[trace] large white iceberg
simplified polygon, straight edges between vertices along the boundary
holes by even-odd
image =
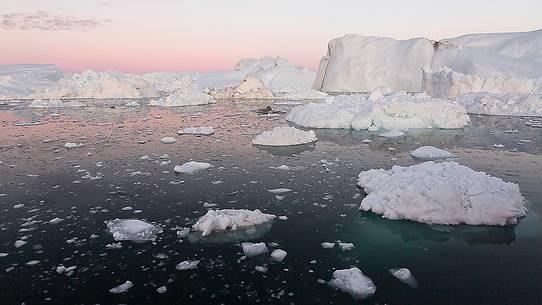
[[[258,135],[252,140],[252,144],[256,145],[269,146],[290,146],[306,144],[311,143],[317,141],[316,135],[314,131],[305,131],[292,127],[276,127],[270,131],[266,131]]]
[[[363,188],[367,196],[362,200],[360,209],[380,214],[385,218],[395,220],[404,219],[431,224],[455,225],[459,224],[478,225],[495,225],[502,226],[517,223],[518,219],[526,214],[523,197],[517,184],[506,182],[498,178],[490,176],[482,172],[478,172],[454,162],[436,163],[429,161],[424,163],[407,167],[393,166],[391,170],[375,169],[359,173],[358,185]]]
[[[213,97],[208,94],[199,91],[197,85],[192,80],[190,76],[186,75],[173,84],[167,85],[168,87],[163,89],[174,89],[173,92],[166,96],[158,99],[154,99],[149,102],[149,106],[167,107],[190,106],[205,105],[215,103]]]
[[[58,66],[47,64],[15,64],[11,65],[0,65],[0,100],[10,100],[26,98],[29,94],[33,93],[37,90],[41,90],[51,86],[63,77],[63,73]]]
[[[329,285],[342,291],[350,294],[355,298],[359,298],[361,299],[366,298],[374,294],[377,288],[372,281],[368,276],[364,275],[360,269],[354,267],[354,268],[347,269],[337,270],[333,272],[333,278],[328,283]]]
[[[248,74],[243,81],[235,87],[231,87],[213,90],[208,93],[215,98],[234,99],[273,99],[274,97],[273,93],[266,88],[264,83],[259,79]]]
[[[465,107],[468,113],[490,115],[526,116],[542,116],[542,94],[533,94],[511,93],[504,94],[486,93],[469,93],[461,95],[457,98],[457,102]]]
[[[30,95],[29,98],[44,99],[58,99],[89,98],[103,99],[112,98],[141,98],[158,97],[160,95],[153,85],[138,75],[111,71],[109,72],[99,72],[87,70],[81,73],[76,73],[70,76],[62,79],[55,83],[55,85]]]
[[[163,229],[159,226],[141,220],[135,219],[114,219],[116,220],[107,221],[106,224],[115,241],[122,241],[126,240],[135,241],[152,241],[156,239],[157,234],[161,233]]]
[[[172,72],[154,72],[141,75],[143,78],[154,86],[158,91],[167,93],[171,93],[176,91],[193,85],[193,80],[201,76],[201,73],[195,72],[182,72],[178,73]]]
[[[286,117],[287,120],[303,127],[345,129],[381,129],[436,128],[451,129],[464,127],[471,121],[464,107],[450,101],[432,98],[424,94],[415,94],[397,93],[387,95],[376,101],[369,100],[366,95],[359,94],[330,97],[323,103],[309,103],[292,109]]]
[[[202,232],[202,236],[208,236],[214,231],[236,230],[238,228],[249,227],[265,223],[272,220],[277,216],[263,213],[259,210],[253,210],[255,211],[240,209],[239,210],[233,209],[224,209],[222,210],[210,210],[193,225],[193,230]]]

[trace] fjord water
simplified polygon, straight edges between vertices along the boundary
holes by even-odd
[[[285,123],[280,116],[258,116],[254,110],[266,106],[265,102],[222,103],[208,106],[176,108],[116,107],[97,106],[84,108],[31,110],[19,105],[7,105],[0,109],[0,210],[0,253],[7,253],[0,261],[0,304],[410,304],[539,304],[542,299],[542,219],[542,134],[539,129],[524,126],[525,118],[471,116],[473,122],[463,130],[426,130],[409,132],[406,137],[391,139],[377,137],[379,132],[335,130],[316,130],[319,141],[314,144],[287,148],[266,148],[251,146],[251,139],[260,132]],[[520,185],[529,213],[514,227],[433,226],[405,221],[392,221],[357,210],[364,193],[356,185],[358,172],[374,168],[417,164],[407,153],[422,145],[432,145],[454,153],[459,163]],[[177,238],[176,229],[190,226],[207,211],[204,204],[219,208],[246,208],[289,217],[251,231],[205,239],[193,235],[183,239]],[[115,243],[104,222],[116,218],[138,218],[160,225],[163,231],[154,242],[122,242],[121,249],[107,249],[106,245]],[[378,287],[375,295],[361,302],[318,281],[331,279],[332,271],[353,266],[360,268]],[[254,241],[279,244],[268,248],[281,248],[289,253],[281,264],[270,261],[268,254],[244,259],[240,242],[250,238]],[[172,167],[191,160],[212,163],[212,169],[193,175],[175,175]],[[419,289],[413,289],[394,278],[387,269],[408,267],[417,279]],[[175,135],[178,129],[191,126],[213,126],[217,132],[211,136]],[[354,242],[353,250],[322,249],[321,242]],[[174,266],[183,260],[201,260],[196,270],[177,271]],[[124,294],[111,294],[108,290],[129,280],[135,285]],[[291,188],[281,201],[267,189]],[[71,275],[56,273],[58,265],[77,267]],[[175,144],[161,144],[160,139],[168,135],[179,138]],[[83,147],[68,150],[62,146],[67,142],[84,143]],[[21,121],[39,121],[42,125],[14,126]],[[15,249],[14,242],[23,237],[27,244]],[[256,272],[255,266],[268,266],[268,273]],[[274,168],[284,164],[295,169],[288,171]],[[155,289],[165,285],[168,291],[160,294]],[[57,217],[63,219],[57,223],[48,222]]]

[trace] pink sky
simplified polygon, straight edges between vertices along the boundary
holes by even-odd
[[[2,45],[0,64],[25,63],[53,63],[68,71],[79,71],[89,68],[100,70],[118,70],[126,72],[209,70],[229,70],[239,60],[246,57],[281,56],[289,59],[298,65],[316,68],[320,58],[326,51],[330,39],[349,33],[405,38],[420,36],[437,39],[475,32],[523,31],[542,28],[539,13],[542,9],[542,1],[525,0],[509,1],[500,0],[486,1],[449,0],[436,2],[427,0],[409,1],[392,0],[370,1],[286,0],[266,1],[231,0],[227,1],[120,0],[100,1],[55,0],[49,1],[36,0],[0,1],[0,18],[6,19],[7,14],[23,13],[8,26],[0,26]],[[31,19],[39,11],[44,11],[50,16],[69,19],[66,24],[78,19],[102,20],[104,25],[82,31],[76,28],[56,30],[36,29],[34,22],[23,29],[21,24]]]

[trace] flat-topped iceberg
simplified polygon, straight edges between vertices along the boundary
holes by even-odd
[[[152,241],[156,239],[157,235],[162,232],[162,228],[160,226],[140,220],[136,219],[114,219],[116,220],[107,221],[106,224],[115,241],[122,241],[126,240],[133,241]]]
[[[230,99],[273,99],[274,97],[273,93],[266,88],[264,83],[259,79],[248,74],[238,86],[212,90],[208,93],[215,98]]]
[[[268,222],[273,220],[277,216],[263,213],[259,210],[254,210],[254,211],[242,209],[224,209],[222,210],[210,210],[203,216],[192,226],[193,230],[202,232],[202,236],[207,236],[216,231],[235,230],[239,228],[254,226]]]
[[[268,249],[265,243],[261,242],[259,243],[243,242],[242,245],[243,253],[248,257],[253,257],[268,252]]]
[[[367,298],[375,293],[377,288],[372,281],[368,276],[364,275],[360,269],[354,267],[354,268],[347,269],[337,270],[333,272],[333,277],[328,283],[329,285],[342,291],[348,293],[353,297],[359,299]]]
[[[469,93],[460,96],[457,98],[457,102],[465,107],[468,113],[490,115],[524,116],[542,116],[542,94],[533,94],[511,93],[504,94],[486,93]]]
[[[427,161],[434,160],[443,160],[456,158],[457,157],[453,154],[441,149],[431,146],[422,146],[413,151],[408,154],[415,159]]]
[[[458,225],[457,224],[502,226],[517,223],[518,219],[526,214],[526,210],[519,186],[488,175],[483,172],[478,172],[454,162],[436,163],[429,161],[424,163],[407,167],[393,166],[391,170],[375,169],[359,173],[358,185],[363,188],[367,195],[361,202],[360,209],[380,214],[385,218],[393,220],[405,219],[430,224]]]
[[[451,101],[432,98],[424,94],[408,94],[404,92],[399,92],[384,96],[376,101],[369,100],[366,95],[358,94],[328,97],[324,103],[310,103],[293,108],[285,119],[300,126],[316,128],[353,129],[395,129],[399,130],[411,128],[438,128],[447,129],[462,128],[471,121],[464,107]]]
[[[276,127],[269,131],[264,132],[256,137],[252,140],[252,144],[256,145],[269,146],[291,146],[304,144],[311,143],[317,141],[316,135],[314,131],[305,131],[292,127]]]
[[[58,66],[49,64],[13,64],[11,65],[0,65],[0,100],[9,100],[22,99],[38,90],[53,86],[55,82],[59,80],[63,77],[63,73]]]

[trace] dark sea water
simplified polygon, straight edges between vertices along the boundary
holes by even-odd
[[[366,131],[316,130],[319,141],[312,145],[277,149],[253,147],[250,140],[260,132],[286,123],[281,116],[259,117],[254,110],[267,104],[263,102],[224,103],[209,106],[174,108],[135,108],[95,106],[86,108],[30,110],[22,106],[0,106],[0,252],[8,255],[0,258],[0,304],[378,304],[542,304],[542,130],[525,126],[526,118],[492,117],[472,117],[472,124],[463,130],[417,130],[400,139],[386,139]],[[529,213],[518,225],[505,227],[434,226],[404,221],[393,221],[357,210],[364,194],[356,185],[358,174],[364,170],[419,163],[406,154],[421,145],[433,145],[459,155],[459,163],[518,184],[524,195]],[[204,205],[215,204],[215,208],[246,208],[289,217],[286,221],[276,220],[270,225],[258,227],[251,235],[239,230],[235,236],[220,235],[213,239],[177,238],[176,228],[192,226],[207,210]],[[154,242],[122,242],[121,249],[109,249],[105,246],[114,242],[104,222],[116,218],[136,218],[159,224],[164,230]],[[357,300],[318,281],[331,279],[333,270],[359,267],[378,286],[376,294],[366,300]],[[273,262],[265,255],[244,259],[240,243],[247,238],[286,250],[289,254],[282,263]],[[176,175],[172,168],[189,160],[208,162],[214,166],[208,171],[192,175]],[[387,270],[400,267],[410,268],[420,286],[416,290],[395,279]],[[189,126],[213,126],[217,132],[211,136],[177,136],[175,131]],[[323,249],[320,243],[338,241],[355,243],[353,250]],[[197,270],[177,271],[174,266],[183,260],[201,260]],[[127,281],[134,282],[134,287],[122,294],[111,294],[108,290]],[[266,190],[276,188],[292,188],[282,201]],[[56,273],[58,265],[77,266],[72,275]],[[167,145],[159,142],[165,136],[176,136],[179,142]],[[85,143],[84,147],[69,149],[62,147],[66,142]],[[43,124],[31,126],[13,126],[21,121],[38,121]],[[273,169],[284,164],[298,169],[290,171]],[[28,243],[17,249],[13,244],[21,238]],[[267,274],[256,271],[255,266],[267,266]],[[167,293],[159,294],[156,288],[167,286]],[[63,219],[55,225],[48,222],[57,217]],[[373,139],[369,145],[361,142],[365,139]],[[517,129],[517,133],[504,132]]]

